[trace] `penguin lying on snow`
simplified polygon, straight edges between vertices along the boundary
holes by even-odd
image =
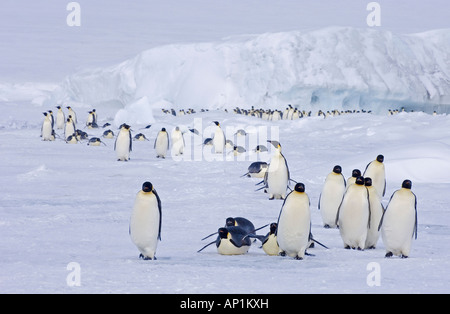
[[[273,255],[278,255],[280,250],[277,241],[276,233],[277,227],[277,222],[276,224],[275,222],[270,224],[270,232],[265,235],[257,235],[252,233],[247,235],[247,236],[251,238],[255,238],[261,241],[264,252],[268,255],[275,256]]]
[[[257,161],[259,162],[254,162],[248,167],[248,171],[246,174],[242,175],[242,177],[244,176],[256,178],[264,178],[266,172],[268,168],[268,164],[265,162]]]
[[[248,233],[242,227],[238,226],[230,226],[228,227],[223,227],[218,229],[218,236],[216,240],[206,245],[197,252],[200,252],[207,247],[212,244],[216,244],[217,250],[219,254],[226,255],[238,255],[247,253],[251,245],[251,241],[249,237],[245,237]]]

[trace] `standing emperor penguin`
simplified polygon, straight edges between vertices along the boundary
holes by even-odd
[[[66,121],[64,129],[64,134],[66,141],[68,137],[75,133],[76,133],[76,127],[71,115],[69,115]]]
[[[171,135],[172,147],[172,155],[175,156],[182,155],[184,151],[184,148],[185,144],[183,134],[178,126],[172,131]]]
[[[276,150],[272,157],[268,168],[265,174],[265,180],[267,187],[267,191],[269,195],[269,199],[285,199],[286,195],[286,191],[289,183],[290,176],[288,166],[286,160],[281,152],[281,146],[278,141],[267,141],[272,144],[276,149]]]
[[[55,107],[59,110],[58,111],[56,115],[56,128],[59,129],[64,129],[65,121],[66,121],[64,112],[63,111],[61,106],[57,106]]]
[[[386,257],[390,257],[394,255],[404,258],[408,258],[410,251],[413,237],[417,238],[417,196],[411,191],[412,183],[410,180],[404,180],[402,184],[402,188],[394,192],[382,217],[379,228],[381,230],[381,234],[386,250]]]
[[[352,176],[347,179],[347,185],[346,189],[348,189],[349,186],[355,183],[357,177],[361,176],[361,171],[358,169],[353,169],[352,172]]]
[[[154,147],[156,151],[157,155],[157,158],[165,158],[168,150],[169,148],[169,136],[165,128],[163,128],[159,131],[155,140]]]
[[[132,137],[131,133],[130,126],[124,123],[120,127],[120,129],[115,141],[114,147],[118,161],[128,161],[130,158],[130,153],[132,150]]]
[[[68,109],[68,115],[71,115],[73,120],[76,125],[77,121],[77,116],[74,110],[69,106],[65,107]]]
[[[41,136],[43,141],[52,141],[55,139],[53,134],[53,130],[50,114],[46,112],[44,112],[44,120],[41,129]]]
[[[370,223],[366,240],[365,248],[370,249],[375,249],[380,235],[380,233],[378,229],[382,216],[384,212],[384,208],[382,204],[379,196],[376,189],[373,187],[371,178],[367,177],[365,179],[365,185],[368,191],[369,195],[370,217]]]
[[[141,253],[139,256],[145,260],[156,260],[155,256],[158,240],[161,240],[161,232],[162,216],[161,201],[156,191],[150,182],[144,182],[141,190],[137,193],[131,217],[130,219],[129,232],[131,239]]]
[[[372,180],[372,184],[376,189],[380,198],[380,199],[385,195],[386,183],[385,174],[384,157],[383,155],[378,155],[375,160],[371,162],[367,165],[363,175],[365,177],[370,177]]]
[[[348,187],[338,211],[337,220],[341,237],[344,243],[344,247],[347,249],[354,248],[352,249],[364,250],[370,221],[369,193],[367,189],[364,185],[364,178],[360,176],[356,179],[355,183]]]
[[[338,209],[343,199],[346,188],[346,184],[344,176],[342,174],[342,170],[341,166],[337,165],[333,168],[332,172],[327,175],[321,194],[320,194],[318,207],[321,213],[323,224],[325,228],[336,228],[336,218]]]
[[[224,148],[226,143],[225,135],[223,131],[220,126],[220,124],[218,121],[214,121],[215,126],[216,124],[216,129],[214,134],[213,141],[214,152],[216,153],[220,153],[220,154],[224,152]]]
[[[303,259],[306,250],[309,246],[311,226],[310,201],[308,196],[305,192],[305,187],[303,183],[297,183],[293,191],[289,193],[284,202],[280,212],[277,224],[277,230],[276,234],[277,240],[280,250],[280,255],[287,255],[296,259]]]

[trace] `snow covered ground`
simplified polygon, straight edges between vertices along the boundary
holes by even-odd
[[[82,27],[66,26],[66,2],[50,0],[44,5],[31,1],[4,0],[0,13],[0,111],[0,292],[5,293],[431,293],[449,293],[450,214],[448,210],[450,181],[450,117],[446,114],[430,115],[433,109],[423,103],[415,107],[429,112],[410,112],[387,116],[387,106],[370,108],[374,113],[354,113],[331,117],[309,117],[291,121],[264,121],[255,117],[232,114],[235,102],[216,110],[217,104],[181,103],[184,97],[191,100],[201,99],[201,95],[171,90],[171,98],[152,99],[146,92],[150,78],[142,72],[143,66],[128,71],[123,65],[137,60],[143,65],[152,60],[141,57],[158,51],[183,53],[181,60],[199,66],[184,51],[207,46],[212,64],[218,60],[215,49],[228,52],[235,66],[255,66],[241,61],[243,44],[254,44],[263,39],[259,52],[279,54],[284,49],[264,50],[272,40],[291,44],[304,33],[310,41],[336,35],[359,46],[360,42],[348,34],[372,34],[374,48],[386,47],[385,38],[405,39],[407,49],[393,50],[401,53],[400,62],[388,63],[407,75],[400,84],[420,81],[432,97],[448,96],[448,34],[437,29],[449,27],[445,0],[380,2],[383,11],[381,28],[366,30],[367,3],[355,0],[314,2],[310,1],[208,1],[150,1],[125,7],[117,0],[80,2],[82,9]],[[345,250],[338,229],[323,229],[317,202],[326,176],[337,163],[342,166],[346,178],[354,168],[363,168],[379,154],[385,155],[387,186],[384,206],[404,179],[411,179],[418,199],[418,235],[408,259],[384,258],[385,252],[381,238],[376,249],[363,251]],[[294,180],[304,183],[311,200],[312,232],[329,250],[316,246],[303,261],[267,255],[255,244],[245,256],[222,256],[211,246],[197,254],[207,242],[200,239],[221,227],[228,216],[244,216],[258,227],[277,220],[282,201],[272,200],[255,186],[259,180],[241,177],[257,156],[250,152],[256,143],[255,131],[259,128],[266,131],[259,140],[279,138]],[[115,139],[102,139],[106,145],[95,147],[81,143],[70,145],[61,140],[45,142],[39,137],[44,110],[56,110],[57,101],[69,101],[79,115],[81,129],[90,109],[97,108],[100,126],[109,121],[113,132],[125,120],[132,125],[133,133],[143,132],[150,141],[134,142],[130,162],[117,162],[113,148]],[[153,183],[162,200],[163,217],[162,238],[157,251],[158,261],[142,261],[128,234],[128,225],[135,195],[147,179]],[[199,144],[213,132],[213,121],[219,121],[229,134],[241,128],[251,132],[246,138],[235,139],[249,152],[235,159],[230,153],[221,160],[214,160]],[[156,158],[153,144],[157,131],[164,127],[171,131],[176,125],[185,130],[193,126],[202,131],[202,138],[189,132],[184,135],[191,148],[182,161],[169,157],[164,160]],[[97,85],[107,71],[115,66],[119,75],[136,78],[142,89],[117,90],[118,84]],[[159,106],[167,108],[197,107],[196,114],[175,117],[162,112]],[[200,79],[195,67],[185,77],[215,89],[221,80]],[[91,92],[66,83],[80,77],[95,89]],[[349,84],[356,75],[336,76],[325,84]],[[335,109],[334,104],[324,101],[314,107],[299,107],[311,111]],[[128,91],[124,102],[100,97]],[[79,266],[79,286],[72,286],[73,265]],[[374,266],[379,266],[379,285],[372,286]],[[86,130],[91,136],[100,136],[105,129]],[[285,97],[278,102],[278,109],[283,110],[289,102]],[[383,63],[380,58],[370,59],[378,70]],[[412,52],[418,60],[409,62],[405,52]],[[259,78],[261,73],[251,76],[251,69],[244,69],[251,79]],[[257,157],[268,162],[271,151]],[[394,103],[390,109],[399,109],[404,103]],[[375,50],[357,49],[361,55]],[[338,60],[352,62],[341,54]],[[287,70],[277,63],[271,63],[276,68]],[[97,94],[97,101],[85,98]],[[364,60],[356,58],[355,68]],[[351,70],[352,66],[347,65],[338,69]],[[309,71],[309,79],[319,80]],[[186,86],[197,86],[190,80]],[[399,35],[426,32],[420,35]],[[151,122],[151,129],[142,129]]]
[[[257,118],[216,111],[176,117],[155,111],[155,122],[149,130],[140,130],[145,124],[132,126],[135,134],[142,131],[151,141],[134,142],[130,162],[116,162],[112,139],[103,139],[106,146],[94,147],[81,143],[72,146],[63,141],[43,142],[39,137],[42,107],[15,104],[2,107],[9,117],[0,119],[2,210],[0,224],[1,248],[0,283],[2,292],[85,293],[147,293],[362,293],[448,293],[450,228],[448,206],[450,199],[447,192],[450,186],[450,144],[449,115],[434,116],[422,113],[403,113],[392,116],[357,113],[328,118],[312,117],[291,121],[263,121]],[[224,128],[276,127],[293,179],[304,183],[311,199],[312,231],[317,239],[328,246],[329,250],[319,247],[310,250],[314,255],[302,261],[265,255],[258,245],[253,245],[248,254],[239,256],[223,256],[218,254],[213,246],[196,253],[205,243],[201,238],[217,230],[228,216],[244,216],[259,226],[276,221],[282,202],[271,200],[261,191],[255,192],[257,179],[240,177],[255,157],[250,154],[243,156],[243,160],[208,161],[205,157],[198,161],[177,161],[170,157],[164,160],[156,158],[153,143],[157,130],[164,126],[169,130],[179,125],[183,130],[201,122],[207,138],[213,120],[219,120]],[[393,191],[399,188],[403,179],[411,179],[418,199],[418,236],[409,259],[384,258],[385,251],[381,238],[375,250],[356,251],[344,249],[338,230],[323,228],[317,202],[325,177],[336,163],[341,165],[345,176],[349,177],[353,168],[362,168],[380,153],[385,155],[387,179],[387,193],[383,200],[385,206]],[[162,240],[157,251],[158,261],[142,261],[128,235],[128,223],[135,195],[146,179],[153,183],[162,200],[163,216]],[[65,268],[72,262],[79,263],[81,274],[81,287],[69,287],[65,279],[71,272]],[[380,265],[380,286],[371,287],[366,283],[371,270],[366,268],[372,261]],[[114,109],[97,109],[101,124],[113,121]],[[87,130],[91,136],[101,136],[103,129]],[[184,136],[194,144],[196,135],[189,132]],[[81,120],[88,108],[76,108]],[[270,158],[268,153],[262,160]]]

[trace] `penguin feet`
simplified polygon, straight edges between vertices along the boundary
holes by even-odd
[[[297,254],[294,259],[297,260],[303,260],[303,257],[299,257]]]
[[[155,256],[152,258],[148,256],[145,256],[141,253],[139,256],[140,259],[147,260],[156,260],[156,256]]]
[[[403,259],[408,258],[408,256],[402,254],[401,257]]]
[[[385,258],[389,258],[393,256],[393,253],[391,252],[387,252],[385,256]]]
[[[281,253],[280,251],[278,255],[283,257],[287,256],[286,255],[285,251],[281,251]]]
[[[330,225],[326,224],[324,226],[325,229],[330,229],[331,228]]]

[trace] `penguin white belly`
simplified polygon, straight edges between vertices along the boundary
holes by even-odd
[[[50,121],[46,119],[47,120],[44,120],[42,127],[42,139],[45,141],[51,141],[53,140],[52,131],[53,131],[52,126]]]
[[[184,143],[183,138],[181,134],[181,132],[178,133],[173,135],[172,138],[172,154],[176,156],[183,154],[184,148]]]
[[[56,125],[57,129],[63,129],[64,127],[65,121],[65,117],[63,112],[58,112],[57,114],[56,121]]]
[[[221,239],[220,242],[219,246],[217,248],[219,254],[226,255],[238,255],[247,253],[250,247],[251,246],[243,245],[241,247],[237,247],[232,243],[231,243],[229,239]]]
[[[278,255],[280,249],[277,242],[277,236],[276,238],[275,234],[270,234],[267,240],[263,245],[263,249],[266,254],[269,255]]]
[[[65,139],[66,139],[74,133],[75,133],[75,129],[73,123],[68,122],[68,123],[65,124],[65,130],[64,135],[65,133]]]
[[[277,233],[277,241],[280,248],[283,251],[289,256],[303,258],[309,242],[310,229],[311,217],[310,219],[309,200],[305,195],[296,195],[292,192],[283,207],[279,219]]]
[[[213,144],[215,153],[223,153],[223,152],[225,145],[225,137],[223,132],[219,127],[217,128],[216,129],[215,134],[213,140]]]
[[[130,150],[129,152],[130,146],[130,142],[129,133],[121,132],[118,135],[116,142],[116,154],[118,159],[121,160],[125,161],[129,160]]]
[[[345,191],[345,185],[344,180],[341,175],[330,174],[327,178],[322,191],[320,198],[320,210],[324,226],[328,225],[331,229],[336,227],[336,218],[338,210],[343,198]]]
[[[130,235],[133,242],[141,253],[146,257],[154,258],[157,246],[159,230],[159,222],[160,220],[158,207],[156,198],[153,194],[148,196],[144,196],[139,194],[136,200],[130,222]]]
[[[369,192],[370,214],[370,223],[367,235],[365,247],[368,248],[375,248],[379,238],[380,234],[378,230],[379,224],[384,210],[379,197],[376,190],[372,187],[368,188]]]
[[[165,158],[166,154],[167,154],[168,144],[168,137],[165,135],[158,135],[157,139],[156,140],[155,147],[157,155],[157,156]]]
[[[404,191],[396,191],[396,195],[391,200],[386,210],[381,229],[382,239],[387,251],[391,252],[395,255],[399,256],[400,255],[409,256],[411,247],[415,223],[415,200],[412,194],[408,197],[403,195]]]
[[[353,248],[357,248],[364,249],[367,236],[369,219],[369,204],[367,194],[357,190],[358,188],[354,183],[348,190],[340,207],[339,214],[339,229],[344,245]],[[362,188],[366,187],[359,187]]]
[[[267,171],[268,172],[267,177],[267,182],[268,188],[269,198],[279,198],[284,199],[286,195],[286,191],[288,184],[289,177],[288,176],[288,170],[284,158],[280,155],[278,156],[274,156],[271,160],[270,164]]]

